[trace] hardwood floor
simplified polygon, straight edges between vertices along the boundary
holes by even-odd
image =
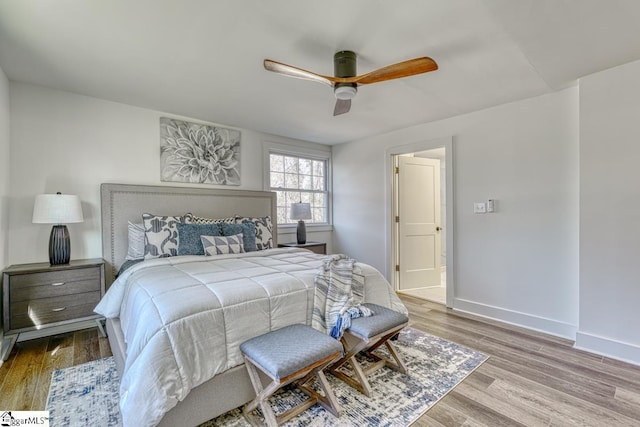
[[[640,426],[640,367],[573,349],[571,341],[496,322],[458,313],[454,314],[441,305],[403,295],[403,300],[409,309],[411,326],[480,351],[490,356],[488,360],[416,422],[415,426],[462,426],[466,427],[487,426]],[[51,374],[54,370],[111,355],[107,340],[99,336],[96,328],[63,335],[18,343],[7,360],[0,369],[0,409],[27,410],[44,410]]]
[[[100,337],[97,327],[59,335],[16,343],[8,359],[0,366],[0,410],[44,410],[52,374],[55,370],[84,363],[112,355],[107,338]]]

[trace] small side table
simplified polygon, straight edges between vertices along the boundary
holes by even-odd
[[[277,247],[283,247],[302,248],[310,250],[315,253],[320,254],[326,255],[326,243],[318,242],[308,241],[303,244],[299,244],[295,242],[285,243],[279,243]]]
[[[17,340],[36,338],[86,327],[87,321],[96,322],[102,335],[106,336],[101,322],[102,317],[92,311],[105,293],[105,263],[103,259],[86,259],[84,260],[72,260],[69,264],[52,266],[48,263],[18,264],[9,267],[3,271],[3,326],[7,350],[1,355],[5,360]]]

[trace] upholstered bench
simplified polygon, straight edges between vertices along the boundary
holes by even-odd
[[[296,324],[279,329],[251,339],[241,344],[240,349],[243,354],[248,372],[256,394],[255,398],[244,407],[243,414],[252,425],[260,425],[259,420],[252,413],[258,406],[261,408],[266,424],[271,427],[284,423],[317,403],[321,405],[337,417],[340,415],[340,408],[322,370],[329,364],[341,357],[344,348],[340,342],[306,325]],[[292,382],[310,397],[307,400],[277,416],[269,405],[268,400],[276,391]],[[317,379],[324,396],[306,384],[314,378]],[[264,388],[257,369],[273,380]]]
[[[384,366],[403,373],[407,372],[404,362],[392,343],[390,339],[397,335],[408,323],[408,316],[375,304],[366,303],[362,305],[367,307],[373,312],[372,316],[351,319],[351,326],[345,332],[341,340],[345,349],[345,353],[343,357],[328,368],[331,373],[367,396],[371,395],[371,388],[367,376]],[[376,361],[364,369],[357,360],[356,356],[360,351]],[[372,351],[385,344],[393,361]],[[350,363],[353,374],[349,375],[343,371],[338,369],[346,363]]]

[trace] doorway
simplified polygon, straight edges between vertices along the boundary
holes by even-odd
[[[390,214],[392,245],[392,266],[391,270],[394,287],[398,292],[452,307],[454,298],[453,285],[453,247],[452,142],[450,137],[439,140],[420,143],[388,150],[391,168],[391,205]]]

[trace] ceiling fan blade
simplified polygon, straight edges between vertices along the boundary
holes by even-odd
[[[344,114],[350,111],[351,105],[351,99],[337,99],[336,102],[333,115],[335,116],[339,115]]]
[[[266,70],[287,76],[297,78],[313,81],[333,87],[333,77],[325,76],[299,68],[268,59],[264,59],[264,67]]]
[[[346,79],[348,83],[364,84],[368,84],[380,82],[393,79],[401,78],[424,73],[437,70],[438,66],[434,60],[428,57],[422,57],[409,60],[387,66],[381,68],[365,74]]]

